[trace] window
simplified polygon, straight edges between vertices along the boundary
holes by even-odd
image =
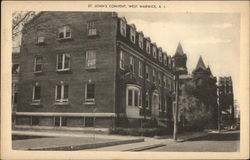
[[[171,86],[172,90],[171,88],[172,92],[175,88],[175,81],[171,79]]]
[[[64,85],[62,81],[61,83],[62,84],[56,85],[56,102],[62,103],[64,102],[68,102],[68,98],[69,86],[65,84]]]
[[[17,103],[18,89],[17,84],[16,83],[12,83],[12,105],[16,105]]]
[[[147,90],[145,100],[145,105],[146,109],[149,109],[150,104],[149,103],[149,92]]]
[[[171,57],[169,55],[168,60],[168,67],[171,68]]]
[[[121,49],[120,54],[120,69],[124,69],[124,63],[125,57],[123,51]]]
[[[67,126],[67,117],[56,117],[55,116],[54,121],[55,126],[62,127],[63,126]]]
[[[165,104],[164,112],[167,112],[167,100],[166,98],[164,102]]]
[[[139,76],[142,77],[142,70],[143,72],[142,67],[142,63],[143,62],[139,61]]]
[[[45,43],[45,39],[44,32],[40,30],[37,32],[37,44],[41,44]]]
[[[67,126],[67,117],[61,117],[61,126]]]
[[[153,68],[153,82],[155,82],[156,76],[155,78],[156,74],[155,76],[155,70]]]
[[[61,126],[61,122],[60,121],[61,117],[56,117],[55,116],[54,121],[55,126],[59,126],[60,127]]]
[[[94,103],[95,99],[95,83],[91,82],[90,82],[86,84],[86,87],[85,94],[86,92],[85,97],[85,102],[90,103],[88,102],[93,103]]]
[[[149,69],[147,65],[146,64],[145,71],[146,78],[149,82]]]
[[[167,58],[166,54],[163,54],[164,65],[167,65]]]
[[[61,39],[66,39],[71,38],[71,30],[69,26],[64,26],[58,29],[58,38]]]
[[[162,82],[161,79],[161,75],[162,74],[158,73],[158,82],[161,87]]]
[[[168,76],[167,79],[167,89],[168,87],[171,91],[171,87],[172,83],[171,85],[171,80]]]
[[[156,48],[157,47],[153,46],[153,57],[156,58],[157,57],[156,52]]]
[[[33,92],[32,101],[40,101],[40,94],[41,90],[40,85],[36,82],[34,86],[33,87]]]
[[[128,85],[127,88],[127,104],[128,106],[137,107],[141,107],[141,92],[139,87],[132,85]]]
[[[167,86],[166,81],[166,76],[163,76],[163,85],[166,89]]]
[[[150,53],[150,42],[148,40],[146,43],[146,51],[149,55]]]
[[[143,48],[143,35],[141,34],[139,34],[139,46],[142,50]]]
[[[85,117],[85,127],[94,127],[94,118],[92,117]]]
[[[163,111],[162,110],[162,104],[161,99],[161,95],[159,93],[159,112]]]
[[[36,57],[35,60],[34,72],[42,72],[42,59],[44,58],[40,57]]]
[[[97,35],[97,31],[95,25],[95,21],[90,21],[88,22],[87,23],[87,32],[88,36],[92,36]]]
[[[126,37],[126,22],[123,20],[121,20],[120,23],[120,32],[122,36]]]
[[[134,44],[135,42],[135,34],[136,36],[135,32],[136,34],[135,29],[133,25],[130,29],[130,39]]]
[[[86,67],[89,68],[96,68],[96,52],[92,50],[91,51],[87,51],[86,54]]]
[[[134,62],[134,58],[131,56],[130,57],[130,70],[133,74],[135,70]]]
[[[39,125],[39,117],[33,116],[31,118],[31,125]]]
[[[159,51],[159,61],[162,62],[162,53],[163,52]]]
[[[69,70],[70,68],[70,54],[63,53],[65,54],[58,54],[57,57],[57,71],[62,71]]]
[[[20,65],[18,64],[13,64],[12,67],[12,74],[18,74],[20,69]]]

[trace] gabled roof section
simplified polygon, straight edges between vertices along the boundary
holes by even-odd
[[[209,64],[207,68],[208,73],[212,75],[211,68],[210,70]]]
[[[150,37],[145,37],[145,39],[150,42],[151,42],[151,41]]]
[[[121,17],[120,19],[126,23],[127,23],[127,21],[125,17]]]
[[[134,29],[136,29],[136,28],[135,24],[131,24],[130,26]]]
[[[144,35],[142,31],[138,31],[138,34],[142,35],[143,37]]]
[[[201,69],[205,70],[208,68],[206,68],[202,58],[201,55],[196,66],[195,70],[197,70],[201,68]]]
[[[180,42],[179,43],[176,50],[174,57],[179,56],[183,56],[186,54],[184,54],[182,46]]]
[[[154,42],[151,44],[156,47],[157,47],[156,43]]]

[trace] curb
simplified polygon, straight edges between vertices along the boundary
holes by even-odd
[[[106,142],[94,144],[93,143],[89,144],[77,145],[73,146],[67,145],[69,146],[52,147],[46,148],[42,147],[38,148],[31,148],[27,150],[30,150],[36,151],[41,150],[46,150],[50,151],[54,150],[61,151],[65,151],[80,150],[89,149],[105,147],[117,145],[133,143],[142,142],[144,142],[144,138],[139,138],[141,139],[124,140],[120,141]]]
[[[154,148],[163,147],[161,146],[166,146],[166,144],[156,144],[152,145],[141,147],[131,149],[125,150],[122,151],[141,151],[150,149]]]

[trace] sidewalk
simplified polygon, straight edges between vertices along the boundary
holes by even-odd
[[[78,132],[69,131],[65,132],[57,131],[32,131],[16,130],[12,131],[12,135],[21,136],[42,136],[42,138],[31,139],[19,140],[13,140],[13,149],[28,150],[71,150],[106,151],[138,151],[145,150],[150,148],[154,148],[167,145],[171,143],[177,143],[172,140],[172,135],[166,136],[151,137],[133,136],[112,135],[96,134],[90,134]],[[187,133],[182,133],[178,135],[178,139],[186,140],[199,137],[206,136],[209,132],[185,132]]]
[[[173,135],[168,135],[170,136],[159,136],[155,138],[146,137],[144,138],[145,140],[144,142],[129,144],[118,145],[116,146],[112,146],[100,148],[87,149],[86,151],[141,151],[154,148],[165,146],[175,143],[180,143],[178,142],[173,141],[172,136]],[[208,132],[187,132],[178,135],[178,139],[182,139],[182,140],[186,141],[190,139],[201,137],[208,135]],[[185,143],[184,141],[183,143]]]

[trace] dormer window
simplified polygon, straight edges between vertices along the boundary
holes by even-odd
[[[143,48],[143,35],[141,34],[139,34],[139,46],[142,50]]]
[[[163,51],[159,50],[159,61],[162,62],[162,52]]]
[[[167,58],[166,53],[163,53],[164,66],[165,65],[167,65]]]
[[[130,28],[130,38],[131,42],[135,43],[135,39],[136,33],[135,25],[132,24]]]
[[[156,58],[157,58],[156,51],[156,46],[153,46],[153,57]]]
[[[146,43],[146,51],[149,55],[150,54],[150,50],[151,50],[150,46],[150,42],[148,40]]]
[[[95,25],[95,21],[90,21],[88,22],[87,23],[87,32],[88,36],[92,36],[97,35],[97,31]]]
[[[171,58],[172,57],[168,56],[168,66],[170,69],[171,65]]]
[[[64,26],[58,29],[58,38],[61,39],[66,39],[71,38],[71,30],[69,26]]]
[[[126,37],[126,22],[125,18],[124,18],[120,20],[120,32],[122,36]]]

